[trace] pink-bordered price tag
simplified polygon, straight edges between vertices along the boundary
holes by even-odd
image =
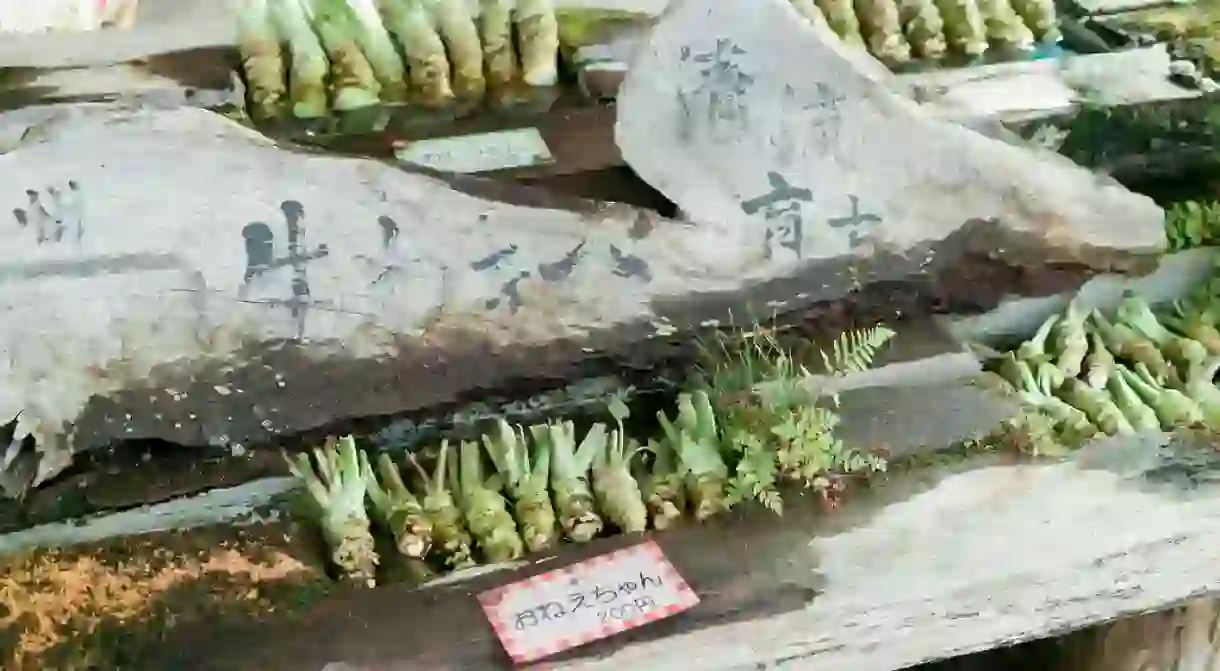
[[[482,593],[478,598],[488,619],[507,652],[516,663],[526,663],[682,612],[699,603],[699,599],[653,541],[642,543]]]

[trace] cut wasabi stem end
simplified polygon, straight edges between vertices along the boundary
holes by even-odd
[[[650,441],[645,449],[653,455],[652,464],[646,469],[639,469],[637,476],[645,503],[649,511],[652,525],[656,530],[664,530],[679,525],[686,510],[686,499],[683,476],[678,472],[677,458],[672,445],[666,440]]]
[[[407,99],[408,89],[406,81],[407,71],[388,32],[381,20],[375,0],[344,0],[350,9],[349,23],[353,28],[354,37],[364,54],[380,87],[380,99],[389,102],[401,102]]]
[[[329,439],[324,447],[314,449],[315,465],[311,465],[308,454],[298,454],[295,460],[283,455],[292,474],[305,484],[310,497],[333,562],[347,580],[370,587],[375,586],[375,573],[379,560],[364,503],[367,491],[354,438],[348,436],[338,440]]]
[[[596,453],[606,450],[606,427],[598,422],[592,426],[578,447],[576,443],[576,433],[573,421],[552,422],[548,427],[552,452],[551,459],[551,486],[557,516],[567,538],[571,541],[581,543],[590,541],[602,531],[604,523],[595,506],[595,500],[590,484],[590,471]]]
[[[544,440],[535,440],[532,451],[520,426],[514,427],[502,418],[498,420],[495,433],[482,438],[485,449],[503,481],[505,489],[513,502],[513,511],[526,547],[531,552],[540,552],[553,546],[558,538],[556,516],[550,500],[549,483],[551,449],[546,432],[530,432],[536,436],[542,435]]]
[[[524,555],[525,548],[513,518],[508,509],[508,502],[501,492],[501,485],[498,478],[486,478],[483,473],[481,448],[477,442],[463,441],[460,447],[458,473],[451,472],[451,487],[459,492],[459,499],[469,530],[486,561],[493,563],[513,561]]]
[[[1109,351],[1117,355],[1145,364],[1159,381],[1176,379],[1176,374],[1155,344],[1123,323],[1112,324],[1101,315],[1099,311],[1093,309],[1091,316],[1097,333]]]
[[[1133,390],[1154,410],[1162,428],[1167,431],[1179,427],[1190,426],[1203,423],[1204,417],[1202,411],[1196,403],[1179,390],[1160,386],[1143,364],[1137,362],[1134,372],[1124,367],[1119,369],[1119,373]]]
[[[462,521],[462,512],[448,487],[448,465],[451,449],[447,441],[442,441],[433,474],[428,474],[422,467],[413,453],[408,458],[424,484],[423,510],[432,530],[434,552],[438,553],[446,566],[455,570],[475,566],[471,549],[473,542]]]
[[[1161,429],[1161,425],[1155,411],[1144,403],[1128,384],[1127,379],[1121,367],[1116,374],[1109,379],[1108,387],[1116,404],[1127,418],[1136,432],[1157,431]]]
[[[609,409],[617,424],[617,429],[612,429],[604,449],[594,456],[592,468],[592,485],[596,500],[608,519],[624,533],[643,533],[648,525],[648,510],[638,483],[631,473],[630,465],[635,454],[641,449],[635,441],[627,441],[622,421],[628,416],[628,409],[621,399],[613,398]]]
[[[1085,360],[1085,374],[1088,385],[1096,390],[1104,389],[1109,379],[1116,371],[1116,363],[1113,356],[1102,341],[1101,337],[1096,333],[1090,333],[1091,349]]]
[[[1074,297],[1069,303],[1062,319],[1058,322],[1054,337],[1055,349],[1058,354],[1056,365],[1065,378],[1073,378],[1079,375],[1084,365],[1084,361],[1089,349],[1089,342],[1085,325],[1087,314],[1080,310],[1076,299]]]

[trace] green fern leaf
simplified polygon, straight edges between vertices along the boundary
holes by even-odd
[[[829,356],[824,349],[820,352],[825,366],[830,373],[840,375],[865,371],[870,367],[879,350],[893,338],[895,332],[883,326],[878,326],[873,328],[851,330],[844,333],[833,343],[832,351]]]

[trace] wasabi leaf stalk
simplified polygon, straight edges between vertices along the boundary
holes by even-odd
[[[470,532],[487,561],[495,563],[513,561],[523,556],[525,549],[514,520],[508,509],[508,502],[501,492],[501,486],[498,479],[485,477],[482,465],[482,456],[479,444],[472,441],[463,441],[460,448],[459,469],[456,475],[451,475],[451,486],[459,491],[459,500]]]
[[[289,99],[293,116],[302,119],[311,119],[323,117],[329,112],[326,84],[329,74],[330,64],[325,51],[309,23],[309,19],[300,0],[268,0],[268,5],[279,36],[286,44],[290,56],[288,86]]]
[[[552,452],[551,471],[551,486],[557,515],[567,538],[574,542],[588,542],[603,530],[604,523],[595,506],[595,499],[590,484],[590,473],[595,456],[606,449],[607,440],[606,427],[600,423],[593,424],[578,447],[576,443],[576,432],[572,421],[552,422],[548,428]]]
[[[334,109],[341,112],[358,110],[379,104],[380,88],[372,68],[362,50],[356,37],[360,31],[355,17],[344,0],[299,0],[331,63],[330,79]]]
[[[627,441],[622,420],[628,416],[628,409],[621,399],[615,398],[610,404],[610,411],[617,424],[617,428],[612,430],[604,449],[595,455],[592,470],[592,482],[595,498],[608,519],[625,533],[642,533],[647,529],[648,511],[638,484],[631,472],[630,465],[635,454],[641,449],[635,441]]]
[[[244,72],[249,86],[249,101],[252,118],[259,121],[277,117],[282,111],[287,95],[285,67],[281,54],[280,41],[268,0],[243,0],[237,14],[238,20],[237,39]]]
[[[450,479],[448,465],[451,449],[446,440],[440,446],[434,471],[431,475],[425,471],[414,454],[409,455],[409,459],[424,484],[423,509],[432,529],[433,547],[440,555],[445,565],[454,569],[466,568],[474,565],[471,549],[473,542],[463,522],[462,512],[447,484]]]

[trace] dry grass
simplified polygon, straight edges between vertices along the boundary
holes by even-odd
[[[321,577],[317,570],[283,548],[269,547],[253,538],[226,539],[195,532],[188,536],[157,535],[67,551],[43,550],[8,558],[0,564],[0,668],[16,671],[26,669],[116,669],[115,655],[124,658],[138,654],[139,639],[160,638],[174,625],[209,617],[265,614],[282,606],[283,587],[316,584]]]

